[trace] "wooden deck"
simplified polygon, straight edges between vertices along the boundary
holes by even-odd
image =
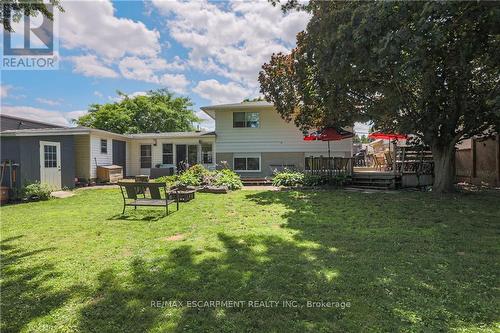
[[[374,168],[364,167],[355,167],[353,171],[352,178],[352,187],[356,187],[374,189],[396,189],[402,187],[402,178],[400,174],[395,173],[392,171],[381,171]]]

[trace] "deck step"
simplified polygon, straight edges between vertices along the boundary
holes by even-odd
[[[350,186],[355,188],[370,189],[379,189],[384,190],[397,188],[401,188],[401,177],[397,175],[391,173],[373,172],[355,172],[352,177],[352,181]]]
[[[255,185],[253,186],[266,185],[272,185],[272,181],[271,179],[263,178],[241,178],[242,183],[246,186],[250,186]]]

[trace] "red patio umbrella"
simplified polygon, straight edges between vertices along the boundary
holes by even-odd
[[[393,140],[397,141],[400,140],[406,140],[409,136],[405,134],[391,133],[373,132],[374,133],[369,133],[368,137],[374,139],[380,139],[392,141]],[[389,154],[391,154],[391,147],[389,142]]]
[[[374,139],[394,140],[399,140],[406,139],[409,137],[405,134],[389,133],[376,132],[368,134],[368,137]]]
[[[326,127],[320,131],[316,131],[311,133],[304,136],[304,141],[316,141],[320,140],[323,141],[327,141],[328,145],[328,158],[330,158],[330,141],[336,141],[345,139],[353,137],[354,133],[339,128],[331,127]]]

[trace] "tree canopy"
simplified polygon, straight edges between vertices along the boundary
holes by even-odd
[[[76,120],[78,125],[100,129],[122,134],[125,133],[149,133],[183,131],[189,131],[194,130],[193,123],[200,121],[192,109],[192,103],[188,97],[178,97],[164,89],[158,89],[160,90],[150,91],[145,95],[135,96],[131,96],[118,92],[119,98],[118,102],[103,104],[92,104],[88,113]]]
[[[53,12],[50,11],[47,5],[49,4],[61,11],[63,11],[63,8],[60,4],[60,0],[48,0],[50,1],[36,0],[25,1],[19,0],[2,0],[0,7],[0,16],[2,21],[3,27],[6,31],[13,31],[12,26],[11,17],[15,22],[19,22],[19,21],[23,15],[31,16],[35,16],[40,13],[51,20],[53,20]]]
[[[435,188],[439,191],[451,190],[454,171],[453,148],[458,141],[498,129],[500,122],[499,72],[500,52],[500,6],[494,2],[363,2],[352,1],[334,2],[312,0],[305,8],[313,15],[305,31],[297,34],[297,47],[289,54],[274,54],[259,75],[261,90],[267,100],[273,102],[281,115],[303,129],[327,125],[348,126],[357,121],[372,121],[377,130],[413,134],[432,148],[435,159]],[[294,7],[293,1],[284,5],[287,10]]]

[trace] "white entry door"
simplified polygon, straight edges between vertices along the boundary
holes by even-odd
[[[61,189],[61,162],[60,143],[58,142],[40,141],[40,169],[41,183],[47,184],[52,188],[56,190]]]

